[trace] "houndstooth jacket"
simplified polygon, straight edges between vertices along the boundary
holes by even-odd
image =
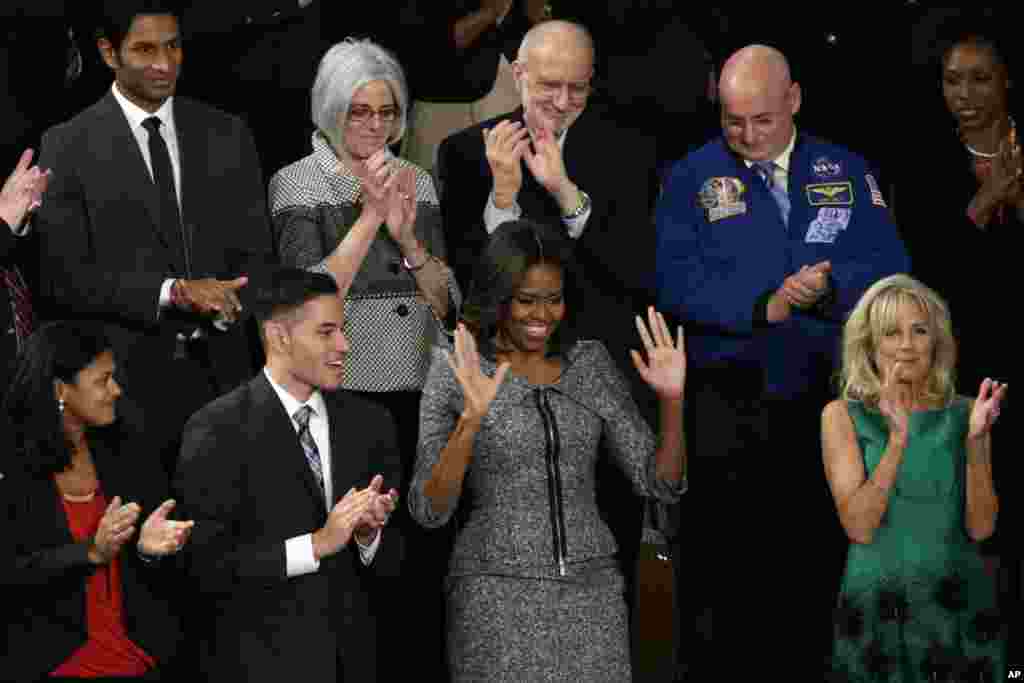
[[[444,322],[436,316],[411,275],[402,265],[402,254],[383,226],[373,242],[346,296],[344,332],[350,343],[344,374],[344,389],[363,391],[421,390],[429,363],[432,344],[450,345]],[[323,263],[360,216],[358,201],[361,191],[361,181],[340,162],[327,140],[317,131],[312,137],[313,153],[277,172],[270,181],[269,197],[279,255],[283,264],[326,272]],[[424,169],[399,158],[396,163],[416,170],[417,215],[414,231],[431,256],[443,261],[445,256],[439,204],[432,179]],[[454,321],[462,299],[455,280],[449,269],[449,309],[447,325]]]

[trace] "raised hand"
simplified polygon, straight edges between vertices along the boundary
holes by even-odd
[[[568,177],[561,150],[553,133],[545,128],[538,128],[533,131],[532,150],[529,145],[524,149],[523,157],[528,168],[536,180],[557,200],[564,210],[573,208],[578,200],[578,193]]]
[[[900,362],[896,361],[890,367],[881,387],[878,408],[889,424],[890,438],[895,440],[899,445],[907,445],[910,412],[912,405],[909,386],[900,381]]]
[[[1009,207],[1024,205],[1024,186],[1022,186],[1022,158],[1020,144],[1015,140],[1006,139],[1001,142],[996,155],[991,160],[990,172],[984,179],[968,208],[968,214],[978,227],[985,228],[996,214],[1000,206],[1009,205]]]
[[[384,147],[372,155],[364,162],[353,162],[350,167],[353,174],[360,180],[362,188],[361,202],[363,214],[370,213],[376,221],[383,222],[387,220],[397,180],[395,176],[396,166],[393,160],[393,156],[388,148]]]
[[[504,362],[499,365],[493,377],[489,377],[480,369],[480,361],[475,341],[472,335],[463,324],[459,323],[455,332],[455,353],[447,353],[447,360],[462,389],[464,400],[462,419],[479,420],[485,416],[510,366],[509,362]]]
[[[416,190],[416,177],[415,170],[409,166],[396,171],[392,190],[387,195],[387,212],[385,221],[389,234],[400,247],[403,254],[416,250],[419,246],[414,230],[417,213]]]
[[[514,202],[522,185],[522,170],[520,162],[525,152],[529,148],[530,142],[527,128],[520,121],[502,120],[493,129],[483,129],[482,133],[485,145],[486,157],[491,170],[494,186],[494,192],[499,208],[506,208]]]
[[[186,544],[194,525],[194,521],[182,521],[168,520],[167,516],[175,506],[175,501],[169,499],[162,504],[149,515],[141,528],[138,544],[139,551],[145,555],[152,556],[164,556],[178,552]]]
[[[115,496],[108,505],[101,519],[88,553],[89,560],[95,564],[106,564],[116,557],[124,545],[132,536],[135,532],[135,526],[141,510],[138,504],[134,503],[123,504],[120,496]]]
[[[664,317],[651,306],[648,310],[648,321],[646,325],[640,316],[636,316],[635,322],[645,348],[646,360],[635,350],[630,351],[632,359],[637,370],[646,383],[654,390],[659,399],[676,400],[682,399],[685,385],[686,359],[682,326],[679,326],[675,345]]]
[[[36,166],[31,166],[33,155],[33,149],[26,149],[21,156],[14,170],[6,180],[0,190],[0,216],[11,228],[17,228],[34,209],[41,205],[51,174],[49,170],[42,171]]]
[[[986,378],[981,384],[977,398],[974,402],[969,421],[968,439],[979,439],[988,435],[992,426],[1000,414],[1001,406],[1009,385]]]

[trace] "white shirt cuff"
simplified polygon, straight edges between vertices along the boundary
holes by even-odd
[[[9,226],[11,231],[14,236],[19,238],[27,236],[31,228],[31,215],[23,220],[20,226],[11,225]]]
[[[564,226],[566,226],[569,237],[573,239],[577,239],[582,235],[592,211],[592,207],[588,207],[581,215],[571,219],[562,218]]]
[[[367,546],[361,545],[357,539],[356,543],[360,557],[364,566],[369,566],[372,562],[379,548],[384,530],[379,529],[373,541]]]
[[[158,303],[158,316],[160,310],[172,307],[171,306],[171,288],[174,282],[174,279],[166,279],[161,286]]]
[[[288,577],[294,577],[316,572],[321,564],[315,559],[313,551],[312,534],[301,535],[285,540],[286,560],[286,572]]]
[[[498,226],[506,222],[519,219],[521,215],[521,209],[517,202],[513,202],[512,206],[507,209],[502,209],[495,206],[493,190],[489,195],[487,203],[484,210],[484,218],[485,228],[488,234],[492,234],[496,230]]]

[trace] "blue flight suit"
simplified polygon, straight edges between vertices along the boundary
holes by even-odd
[[[686,325],[688,352],[695,366],[734,360],[753,362],[764,368],[766,393],[783,398],[802,394],[822,379],[814,368],[835,366],[843,321],[866,289],[875,281],[890,274],[909,271],[909,260],[874,176],[862,158],[841,147],[798,133],[789,164],[788,193],[791,204],[788,225],[784,224],[777,204],[762,180],[719,137],[672,166],[657,213],[656,277],[659,309],[678,317]],[[826,260],[830,261],[834,300],[816,311],[793,310],[791,318],[779,324],[759,324],[754,315],[758,299],[780,287],[786,277],[803,267]],[[726,183],[738,197],[716,197],[700,193],[715,177],[734,180]]]

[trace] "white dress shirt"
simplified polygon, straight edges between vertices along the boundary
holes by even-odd
[[[171,162],[178,205],[181,212],[181,169],[180,154],[173,112],[173,96],[168,98],[156,112],[149,113],[125,97],[120,91],[115,80],[111,90],[116,100],[123,110],[151,177],[153,180],[153,171],[149,148],[149,131],[143,126],[143,122],[154,115],[161,120],[160,132],[165,142]],[[158,299],[158,309],[170,308],[170,291],[175,279],[166,279],[162,284]]]
[[[484,218],[485,228],[488,234],[492,234],[498,226],[507,221],[518,220],[521,216],[522,211],[517,201],[513,201],[512,205],[506,209],[502,209],[496,206],[494,200],[494,193],[492,189],[484,210]],[[582,214],[574,218],[568,219],[563,216],[562,220],[570,238],[576,239],[581,236],[585,228],[592,209],[588,207]],[[558,139],[559,150],[563,152],[568,130],[566,128]]]
[[[795,127],[792,136],[787,146],[779,156],[773,160],[774,164],[773,169],[773,182],[779,186],[784,192],[788,192],[788,175],[790,164],[790,160],[795,144],[797,133]],[[752,167],[754,162],[744,159],[744,163],[748,168]]]
[[[309,421],[309,430],[319,452],[324,482],[325,502],[329,512],[333,498],[330,441],[329,418],[325,402],[320,391],[316,389],[306,402],[301,402],[275,381],[268,368],[264,367],[264,373],[270,384],[281,401],[286,412],[292,418],[291,423],[297,434],[300,428],[293,415],[306,404],[313,409]],[[285,540],[287,576],[292,577],[314,572],[319,569],[319,561],[314,557],[312,539],[312,533],[308,533]],[[366,547],[356,542],[364,565],[370,565],[380,545],[382,533],[378,532],[373,542]]]

